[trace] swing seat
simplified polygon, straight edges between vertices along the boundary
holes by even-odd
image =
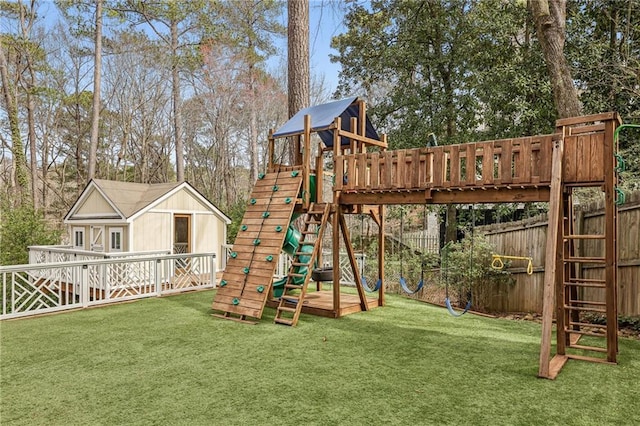
[[[379,290],[382,286],[382,280],[379,278],[376,282],[376,283],[373,289],[369,287],[365,277],[363,276],[361,280],[362,285],[365,290],[366,291],[371,293]]]
[[[424,280],[422,278],[418,283],[418,284],[414,290],[411,290],[408,286],[404,277],[400,277],[399,281],[402,288],[404,292],[410,295],[414,294],[421,290],[424,284]]]
[[[445,297],[445,304],[449,313],[453,316],[455,317],[459,317],[463,315],[469,311],[472,305],[472,301],[469,299],[463,311],[459,313],[452,307],[449,297]]]

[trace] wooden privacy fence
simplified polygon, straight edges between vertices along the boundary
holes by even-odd
[[[542,312],[546,238],[547,232],[547,216],[542,216],[517,222],[491,225],[477,228],[495,248],[498,254],[518,256],[529,256],[533,258],[533,275],[527,275],[525,262],[513,262],[508,269],[515,280],[515,285],[496,285],[487,290],[486,300],[484,308],[489,311],[510,312]],[[619,207],[618,248],[618,314],[623,315],[636,316],[640,315],[640,193],[634,193],[626,204]],[[587,206],[583,208],[576,208],[576,229],[581,229],[584,234],[592,234],[603,227],[604,213],[601,206]],[[603,252],[603,240],[584,240],[577,244],[576,251],[582,257],[591,257]],[[601,279],[604,275],[604,265],[592,264],[579,264],[579,274],[588,279]],[[579,300],[599,300],[598,289],[583,288],[579,296]]]

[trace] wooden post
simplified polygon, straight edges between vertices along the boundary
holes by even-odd
[[[381,285],[378,291],[378,302],[379,306],[385,306],[385,295],[384,291],[385,287],[385,272],[384,263],[385,255],[384,257],[385,249],[385,226],[384,217],[385,209],[384,205],[380,205],[378,209],[379,220],[378,227],[378,277],[381,281]]]
[[[268,136],[268,141],[267,164],[267,171],[272,173],[274,165],[274,160],[275,142],[273,136],[274,130],[270,128]]]
[[[339,203],[340,197],[340,192],[337,188],[340,181],[340,188],[343,179],[343,175],[334,175],[333,211],[332,222],[332,240],[333,284],[333,310],[336,317],[340,317],[340,233],[339,228],[340,224],[339,217],[341,211]],[[333,135],[333,143],[334,173],[337,169],[337,165],[336,160],[341,156],[341,139],[340,135],[341,123],[341,118],[337,117],[334,122]]]
[[[618,349],[617,284],[617,212],[615,188],[616,182],[615,166],[616,161],[614,155],[617,150],[614,140],[614,133],[619,116],[605,122],[604,141],[605,215],[605,279],[606,283],[605,296],[607,327],[607,361],[615,363]]]
[[[303,206],[305,210],[309,209],[311,200],[310,187],[310,172],[311,150],[311,145],[310,141],[311,137],[311,116],[307,114],[304,117],[304,136],[302,174],[303,172],[303,193],[302,191],[303,199]]]
[[[352,268],[356,287],[360,300],[361,309],[364,311],[369,311],[366,295],[362,283],[361,275],[357,263],[350,238],[350,236],[346,222],[342,214],[339,216],[340,220],[340,224],[347,254]]]
[[[562,165],[564,146],[564,138],[554,141],[552,160],[552,172],[550,196],[549,210],[548,214],[549,222],[546,245],[542,325],[542,330],[538,377],[550,378],[550,360],[553,317],[557,262],[557,245],[561,220],[562,198]]]
[[[340,216],[342,213],[339,205],[337,205],[332,217],[332,241],[333,245],[332,249],[333,261],[333,309],[335,317],[340,317],[340,308],[341,310],[340,301],[340,232],[339,228],[340,224]]]

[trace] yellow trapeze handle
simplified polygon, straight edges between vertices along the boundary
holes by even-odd
[[[498,270],[502,270],[504,267],[504,263],[503,263],[501,258],[500,255],[493,254],[492,256],[493,258],[491,265],[492,268]]]
[[[532,257],[526,257],[514,256],[504,255],[492,254],[492,258],[493,258],[491,266],[494,269],[501,270],[505,267],[502,259],[523,260],[528,260],[527,271],[526,269],[528,275],[532,275],[533,271]]]

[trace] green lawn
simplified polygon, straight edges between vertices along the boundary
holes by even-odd
[[[540,328],[538,324],[472,316],[453,318],[444,309],[389,295],[388,306],[336,320],[303,315],[296,329],[272,324],[274,311],[268,308],[260,324],[254,326],[213,318],[208,314],[213,291],[207,291],[57,315],[0,323],[0,356],[0,425],[90,425],[101,424],[308,425],[446,424],[529,425],[539,424],[640,425],[640,341],[621,339],[618,366],[569,361],[555,382],[536,378],[539,350]]]

